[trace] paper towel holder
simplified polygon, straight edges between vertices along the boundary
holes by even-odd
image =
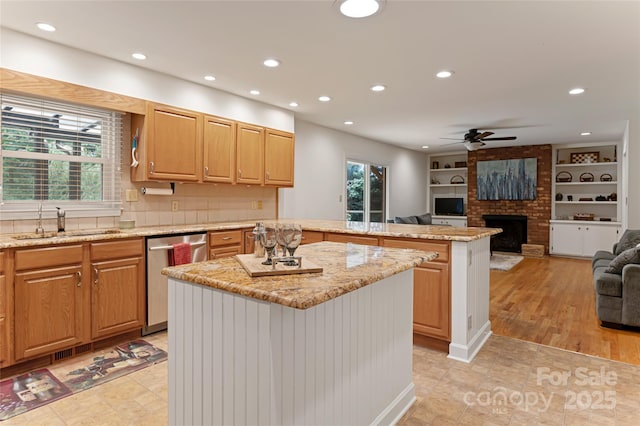
[[[175,184],[174,182],[170,182],[170,188],[150,188],[142,187],[140,192],[144,195],[173,195],[175,192]]]

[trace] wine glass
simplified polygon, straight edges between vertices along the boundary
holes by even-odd
[[[282,252],[282,256],[286,256],[286,242],[284,239],[283,230],[286,225],[287,224],[278,223],[275,225],[276,229],[276,234],[277,242],[278,246],[280,246]],[[276,251],[276,256],[278,253],[276,249]]]
[[[260,234],[260,238],[261,242],[267,253],[267,260],[261,263],[264,265],[272,265],[272,259],[274,250],[277,244],[277,232],[276,228],[272,225],[264,226],[264,231]]]
[[[300,224],[291,224],[288,230],[289,231],[286,235],[285,239],[287,242],[286,246],[290,256],[293,257],[296,250],[299,246],[302,240],[302,228]]]

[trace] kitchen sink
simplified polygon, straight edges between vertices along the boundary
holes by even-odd
[[[20,240],[52,239],[53,238],[66,238],[82,236],[89,236],[111,234],[116,234],[122,232],[117,229],[101,229],[97,230],[80,230],[76,231],[56,232],[45,232],[44,234],[36,233],[26,233],[17,235],[12,237],[13,239]]]

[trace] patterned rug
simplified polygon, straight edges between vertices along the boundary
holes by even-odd
[[[490,258],[490,269],[494,269],[504,271],[508,271],[525,258],[523,256],[515,255],[508,255],[493,253]]]
[[[38,369],[0,382],[0,421],[4,420],[81,391],[166,360],[168,356],[166,352],[141,339],[115,346],[113,349],[96,353],[90,364],[75,367],[67,372],[53,374],[49,369]]]

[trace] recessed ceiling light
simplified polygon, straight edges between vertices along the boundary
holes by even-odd
[[[581,132],[580,135],[583,136],[588,136],[592,134],[591,132]]]
[[[289,106],[293,107],[297,107],[300,105],[296,102],[291,102],[290,101]]]
[[[436,77],[441,78],[448,78],[452,76],[453,72],[453,71],[444,70],[439,72],[436,75]]]
[[[263,63],[265,66],[270,67],[272,68],[277,67],[280,65],[280,61],[276,59],[270,58],[268,59],[266,59]]]
[[[208,81],[212,81],[216,80],[215,76],[209,75],[207,75],[203,78]]]
[[[256,89],[252,90],[251,89],[250,94],[255,95],[259,95],[260,93],[260,91],[258,90],[254,90]]]
[[[384,91],[386,88],[386,86],[382,85],[375,85],[371,87],[371,89],[372,91],[377,92]]]
[[[318,98],[319,101],[323,102],[327,102],[331,100],[332,99],[328,96],[324,95]]]
[[[132,57],[138,60],[145,60],[147,58],[145,54],[141,53],[134,53],[133,52]]]
[[[428,149],[430,147],[428,145],[424,145],[420,148],[424,149]]]
[[[355,123],[352,121],[348,120],[343,122],[345,123],[343,124],[348,125],[352,125]]]
[[[35,25],[41,30],[49,32],[53,32],[57,30],[56,29],[53,25],[46,23],[40,22]]]
[[[583,88],[574,88],[569,91],[569,94],[574,95],[581,94],[585,92],[585,89]]]
[[[348,17],[355,18],[361,18],[370,16],[374,14],[378,11],[380,6],[377,0],[344,0],[340,6],[340,12],[344,15]]]

